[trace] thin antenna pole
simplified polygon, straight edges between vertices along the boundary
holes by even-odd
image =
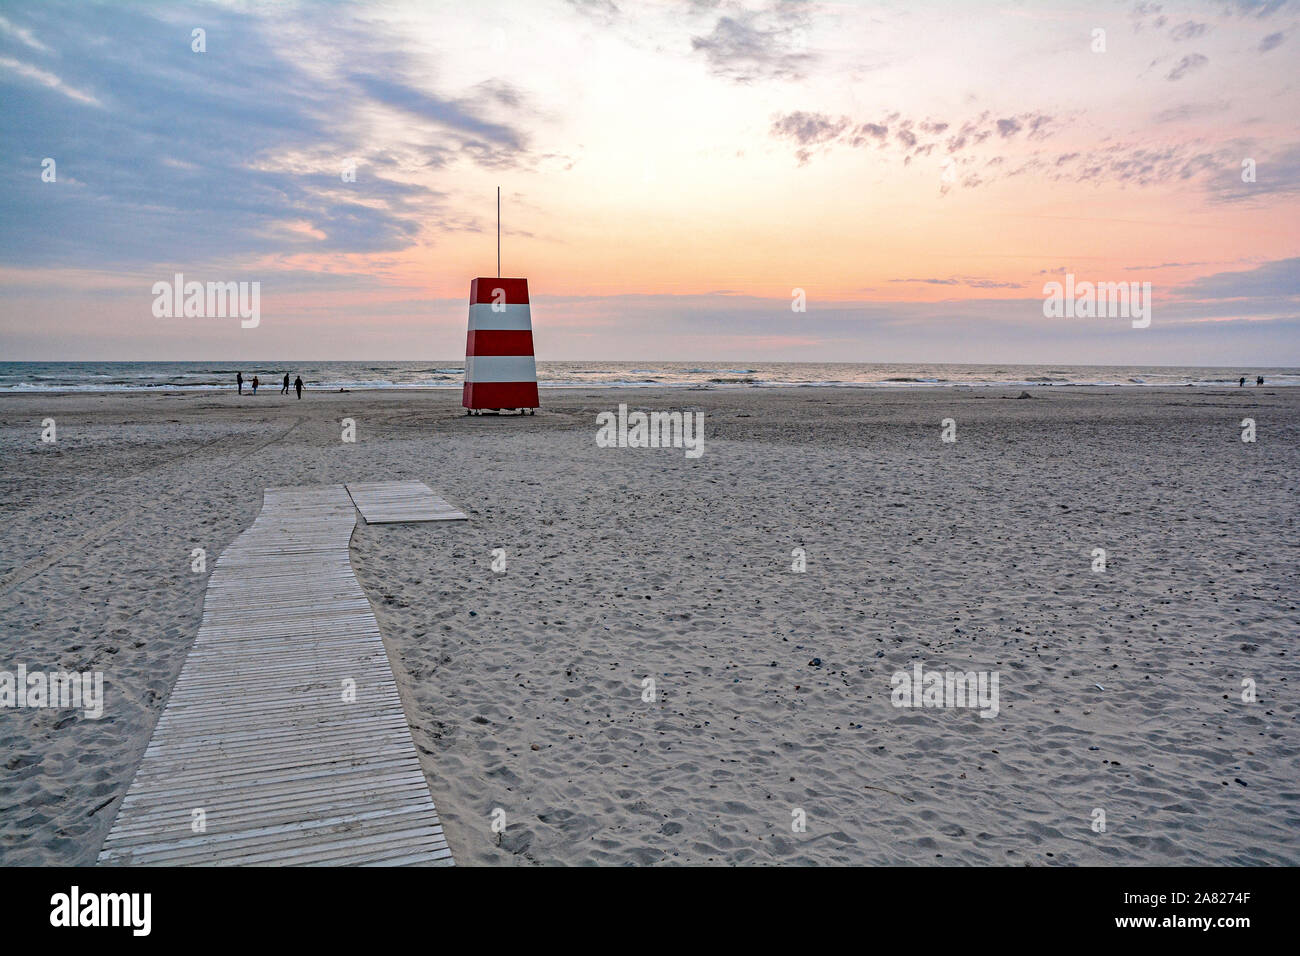
[[[497,267],[498,279],[501,275],[500,254],[500,188],[498,185],[497,190]]]

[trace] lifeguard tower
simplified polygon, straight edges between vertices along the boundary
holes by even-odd
[[[487,410],[498,412],[517,409],[521,413],[533,414],[539,403],[527,278],[487,278],[479,277],[471,281],[469,316],[462,403],[469,415]]]
[[[518,410],[520,414],[534,414],[539,404],[527,278],[500,278],[500,192],[498,187],[498,278],[473,278],[471,285],[462,405],[467,409],[467,415]]]

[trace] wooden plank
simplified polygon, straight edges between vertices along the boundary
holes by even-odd
[[[368,524],[454,520],[468,520],[468,516],[436,494],[424,482],[414,481],[348,483],[346,487],[352,500]]]
[[[98,858],[101,864],[174,865],[451,865],[453,861],[419,762],[374,615],[351,569],[347,550],[358,512],[343,485],[267,489],[257,520],[220,555],[210,575],[200,629]],[[381,508],[427,508],[427,500],[406,490],[395,498],[376,497]],[[196,833],[192,826],[194,810],[203,810],[206,829]],[[355,702],[344,702],[345,681],[355,688]]]

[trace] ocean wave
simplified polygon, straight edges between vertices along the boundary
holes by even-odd
[[[1241,374],[1232,368],[1127,366],[1091,367],[1008,366],[835,363],[770,363],[731,368],[720,362],[714,367],[694,363],[538,362],[539,386],[552,389],[585,388],[861,388],[894,389],[943,388],[1003,389],[1154,388],[1193,387],[1236,390]],[[386,363],[250,361],[246,363],[151,362],[133,363],[0,363],[0,394],[71,392],[233,392],[236,369],[244,372],[246,385],[256,373],[265,380],[260,392],[277,393],[284,369],[301,376],[309,390],[453,390],[461,388],[464,366],[427,361]],[[1257,374],[1263,373],[1267,387],[1300,386],[1300,369],[1259,369],[1245,373],[1251,389]]]

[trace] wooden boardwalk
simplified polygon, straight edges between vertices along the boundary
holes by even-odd
[[[436,494],[422,482],[416,481],[348,483],[347,490],[367,524],[451,520],[468,520],[468,516]]]
[[[101,864],[235,865],[452,864],[452,860],[413,743],[374,614],[350,567],[348,546],[357,515],[343,485],[267,489],[259,518],[221,554],[209,578],[201,627],[98,859]],[[355,702],[344,702],[349,682],[355,682]],[[195,822],[201,812],[205,829],[197,833]]]

